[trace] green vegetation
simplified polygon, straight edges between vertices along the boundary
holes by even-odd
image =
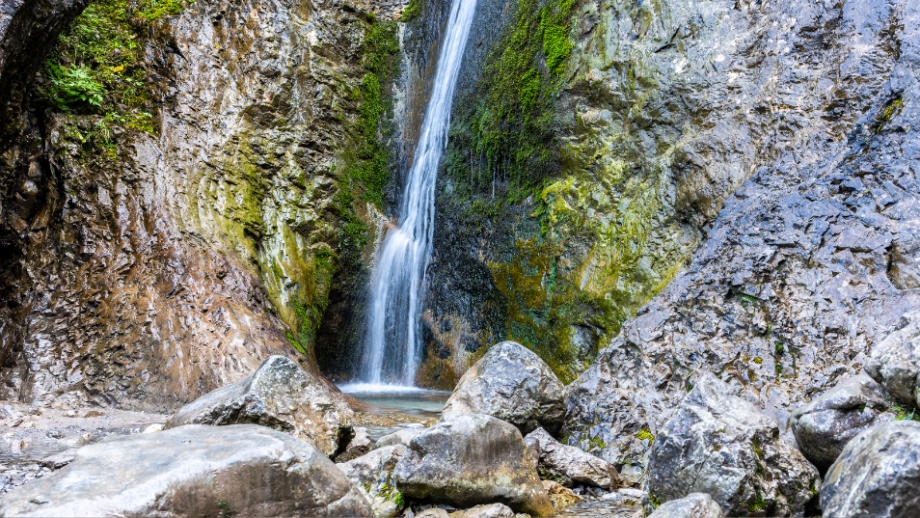
[[[753,503],[749,507],[750,512],[756,512],[761,511],[766,509],[766,503],[762,495],[757,494],[755,498]]]
[[[418,18],[421,14],[422,8],[422,0],[410,0],[409,4],[405,7],[399,20],[399,21],[407,23],[411,22]]]
[[[896,420],[907,420],[920,421],[920,414],[917,413],[917,410],[906,405],[896,403],[891,405],[891,410],[896,414]]]
[[[644,428],[634,435],[635,437],[641,441],[647,439],[648,439],[650,444],[655,440],[655,436],[652,434],[648,428]]]
[[[589,449],[596,449],[601,450],[606,448],[606,444],[601,438],[597,437],[592,437],[589,441],[589,445],[590,445]]]
[[[903,107],[903,102],[900,98],[896,98],[889,103],[888,103],[881,113],[876,118],[876,133],[880,133],[886,124],[897,115],[900,113]]]

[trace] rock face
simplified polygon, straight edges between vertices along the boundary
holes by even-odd
[[[553,506],[556,510],[563,508],[568,507],[582,501],[582,498],[569,489],[554,481],[550,480],[543,480],[542,482],[543,486],[547,493]]]
[[[723,518],[723,514],[719,506],[708,494],[702,493],[692,493],[683,498],[667,502],[658,507],[648,518]]]
[[[370,516],[370,505],[328,458],[310,445],[283,433],[250,424],[224,427],[188,426],[163,432],[121,437],[81,448],[71,465],[11,492],[0,501],[0,516],[160,516],[195,517],[237,513],[242,516],[264,516],[343,517]]]
[[[654,440],[648,467],[648,491],[652,503],[663,503],[699,492],[708,493],[728,516],[802,516],[809,501],[816,496],[821,483],[818,472],[800,453],[781,439],[777,423],[748,402],[728,394],[730,387],[711,375],[701,378]]]
[[[354,427],[354,437],[349,441],[347,446],[343,452],[337,455],[334,460],[338,463],[346,462],[364,455],[371,451],[373,444],[366,428],[362,427]]]
[[[371,503],[375,517],[386,518],[398,516],[404,505],[400,493],[396,491],[395,482],[392,477],[392,473],[398,462],[405,454],[407,449],[402,445],[379,448],[367,454],[337,465],[338,467],[353,484],[362,491]]]
[[[516,511],[528,513],[534,516],[552,516],[553,508],[540,482],[535,466],[527,459],[524,442],[519,431],[512,425],[488,416],[474,414],[458,417],[450,421],[438,424],[412,439],[407,453],[397,465],[393,475],[399,490],[408,498],[445,503],[463,508],[479,504],[504,503]]]
[[[851,441],[829,471],[820,495],[820,502],[824,517],[851,518],[871,516],[881,518],[907,518],[916,516],[920,505],[920,422],[902,420],[880,424],[862,433]]]
[[[834,4],[802,1],[775,3],[693,3],[692,9],[719,8],[710,30],[740,23],[764,23],[767,36],[736,40],[738,47],[711,50],[724,58],[706,81],[706,99],[736,103],[740,110],[710,106],[712,116],[726,115],[726,127],[716,123],[712,131],[731,131],[731,136],[701,142],[694,131],[680,138],[692,139],[697,150],[685,154],[688,179],[712,174],[707,148],[743,152],[730,161],[745,181],[720,207],[704,242],[682,273],[642,309],[600,353],[595,363],[567,388],[569,408],[563,433],[574,443],[613,463],[643,464],[646,447],[635,434],[646,427],[655,435],[702,374],[721,373],[721,378],[779,422],[784,431],[792,411],[846,377],[859,374],[874,346],[882,341],[904,313],[920,306],[918,248],[917,141],[920,129],[920,35],[917,2],[898,0],[867,3],[853,0]],[[732,88],[724,74],[760,74],[766,65],[779,85],[789,82],[789,89],[750,91],[748,99],[716,94],[719,88]],[[654,19],[648,34],[675,34],[681,24],[672,12],[669,21]],[[776,43],[784,39],[783,54],[750,60]],[[695,62],[676,43],[672,63]],[[747,124],[770,119],[781,124],[774,130]],[[753,132],[746,144],[733,139],[749,131],[728,121],[735,120]],[[840,68],[839,80],[829,80],[824,67]],[[691,76],[711,73],[704,68],[684,68]],[[802,82],[798,71],[814,73],[814,82]],[[706,39],[695,31],[693,49]],[[782,101],[789,111],[768,107]],[[897,31],[890,31],[890,20],[897,20]],[[671,2],[689,10],[689,2]],[[653,116],[649,128],[660,127]]]
[[[616,468],[605,461],[574,447],[564,445],[555,440],[544,429],[538,429],[525,437],[525,443],[529,450],[534,449],[538,460],[538,471],[542,479],[552,480],[568,487],[579,485],[588,485],[613,490],[618,486],[619,478]]]
[[[449,420],[456,416],[471,414],[489,415],[515,425],[526,435],[541,426],[552,434],[558,433],[565,413],[564,387],[546,363],[537,355],[520,344],[512,341],[505,341],[495,345],[474,365],[465,373],[449,398],[442,412],[442,419]]]
[[[292,434],[300,439],[309,441],[327,456],[332,456],[344,450],[354,436],[354,431],[351,424],[354,414],[353,410],[343,402],[320,380],[303,372],[296,363],[282,356],[273,356],[264,362],[252,376],[235,384],[214,391],[181,408],[166,423],[167,429],[192,424],[226,425],[250,423],[262,425]]]
[[[794,412],[791,417],[790,424],[799,446],[804,456],[823,472],[837,459],[848,442],[857,435],[879,423],[894,420],[895,414],[886,412],[890,405],[886,398],[886,392],[881,386],[866,375],[860,375],[841,382],[835,387]]]
[[[882,385],[892,394],[902,401],[913,406],[920,407],[920,311],[912,311],[905,314],[898,323],[895,330],[879,343],[873,347],[865,367],[866,372]]]

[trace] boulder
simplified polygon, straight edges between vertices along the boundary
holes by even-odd
[[[335,457],[335,461],[340,463],[349,461],[364,455],[371,451],[372,445],[374,444],[370,437],[366,428],[362,427],[354,427],[354,436],[350,441],[344,451]]]
[[[916,518],[920,512],[920,422],[902,420],[883,423],[863,432],[848,443],[837,460],[828,471],[820,496],[820,502],[824,517],[843,518],[869,517],[876,518]]]
[[[420,427],[414,427],[410,428],[405,428],[384,436],[377,440],[373,448],[379,448],[388,446],[399,445],[408,446],[412,439],[426,430],[426,428]]]
[[[723,518],[723,514],[719,506],[708,494],[702,493],[692,493],[680,499],[667,502],[658,507],[648,518]]]
[[[516,425],[524,435],[542,426],[555,436],[561,427],[566,410],[564,387],[546,363],[537,355],[520,344],[512,341],[505,341],[495,345],[474,365],[463,376],[443,409],[442,418],[448,420],[456,416],[472,414],[488,415]]]
[[[894,420],[894,414],[887,412],[889,406],[884,388],[866,375],[859,375],[841,382],[837,386],[795,411],[791,416],[790,425],[804,456],[823,472],[836,460],[848,442],[860,433],[879,423]]]
[[[343,450],[349,443],[354,433],[351,423],[354,416],[353,410],[336,396],[321,380],[302,371],[296,363],[282,356],[272,356],[263,363],[256,372],[246,379],[211,392],[181,408],[166,422],[166,429],[189,424],[227,425],[248,423],[261,425],[289,433],[298,438],[309,441],[326,455],[331,457]]]
[[[450,513],[449,518],[514,518],[515,514],[508,506],[498,503],[480,505],[467,509]]]
[[[895,329],[871,349],[870,356],[864,367],[866,372],[889,392],[904,403],[920,407],[920,310],[909,312],[902,316]]]
[[[407,451],[406,445],[395,445],[376,449],[364,455],[344,463],[338,464],[339,468],[354,485],[361,490],[371,503],[375,517],[394,517],[399,515],[405,504],[401,494],[397,491],[392,477],[392,473],[397,463]]]
[[[408,498],[443,503],[462,508],[489,503],[504,503],[516,511],[538,516],[552,516],[553,508],[539,478],[536,468],[526,456],[525,445],[519,430],[512,425],[489,416],[473,414],[457,417],[450,421],[435,425],[412,439],[405,456],[399,461],[393,474],[398,489]]]
[[[571,490],[554,481],[548,480],[543,480],[542,484],[547,493],[552,504],[555,509],[561,509],[573,505],[582,501],[583,499]]]
[[[440,508],[435,507],[427,509],[421,511],[415,515],[415,518],[450,518],[448,512]]]
[[[619,507],[638,507],[646,500],[648,496],[646,492],[641,490],[630,488],[622,488],[601,496],[601,499],[608,502],[612,502]]]
[[[587,485],[609,489],[615,489],[619,482],[619,476],[613,465],[578,448],[561,444],[552,437],[544,429],[540,428],[525,436],[525,443],[532,457],[536,455],[538,471],[542,479],[553,480],[567,487],[572,487],[578,485]]]
[[[161,432],[118,437],[80,448],[69,466],[10,492],[0,502],[0,516],[163,516],[192,517],[229,515],[271,517],[305,516],[369,516],[372,511],[366,499],[324,454],[308,443],[281,432],[254,425],[240,425],[221,427],[192,425]]]
[[[820,487],[819,472],[798,451],[781,439],[778,424],[745,400],[728,394],[730,387],[710,374],[704,374],[678,407],[653,441],[650,456],[647,481],[651,503],[655,505],[682,498],[692,493],[700,492],[709,494],[726,514],[733,516],[801,516]]]

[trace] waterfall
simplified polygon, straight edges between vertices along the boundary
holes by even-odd
[[[398,212],[397,224],[388,230],[378,253],[378,260],[372,282],[361,378],[366,383],[394,382],[405,385],[413,385],[422,344],[418,335],[420,312],[423,301],[423,279],[431,255],[434,218],[434,199],[437,170],[447,139],[454,92],[461,62],[478,0],[452,0],[446,35],[441,47],[434,81],[412,166],[409,172]]]

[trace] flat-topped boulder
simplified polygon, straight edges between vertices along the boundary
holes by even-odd
[[[8,493],[0,502],[0,516],[117,516],[140,517],[154,516],[197,517],[207,516],[312,517],[352,517],[373,515],[370,504],[328,457],[310,444],[285,433],[254,425],[212,426],[190,425],[166,431],[119,437],[80,448],[69,465]]]
[[[465,509],[480,504],[502,503],[516,511],[538,516],[552,516],[553,508],[539,478],[536,468],[527,456],[522,436],[515,426],[489,416],[475,414],[458,417],[431,427],[411,440],[406,454],[398,463],[393,473],[398,490],[408,498],[446,504]]]
[[[515,425],[525,434],[542,427],[555,436],[561,427],[566,410],[564,387],[546,363],[537,355],[522,345],[512,341],[505,341],[492,346],[486,354],[464,374],[448,400],[442,413],[443,419],[448,420],[456,416],[472,414],[489,415]]]
[[[837,386],[796,410],[791,416],[790,425],[802,452],[808,460],[823,471],[827,469],[838,457],[848,442],[860,433],[879,423],[894,420],[896,416],[888,411],[890,404],[887,400],[885,389],[867,375],[859,375],[840,382]]]
[[[166,422],[166,429],[191,424],[225,425],[250,423],[264,426],[289,433],[298,438],[309,441],[326,455],[331,457],[344,450],[354,435],[352,424],[354,412],[344,401],[340,400],[322,380],[305,372],[293,361],[282,356],[272,356],[264,362],[255,373],[240,382],[217,389],[182,407]]]

